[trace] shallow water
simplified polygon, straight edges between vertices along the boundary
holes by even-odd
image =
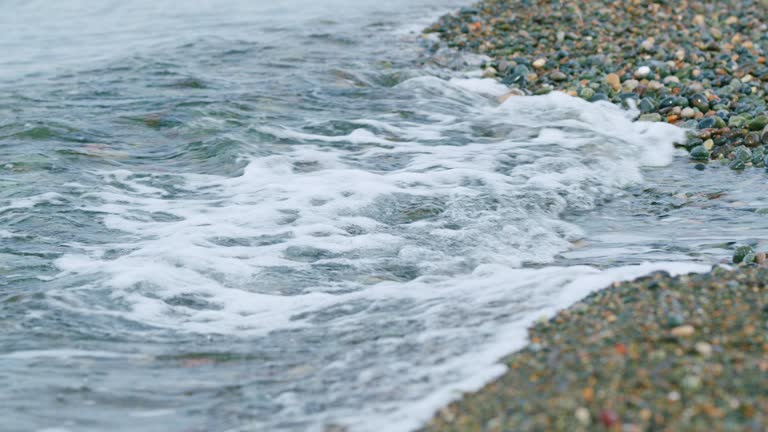
[[[697,171],[681,158],[673,160],[672,142],[684,133],[670,126],[631,123],[632,113],[559,95],[495,101],[505,89],[461,71],[476,70],[469,59],[438,50],[417,33],[430,19],[463,3],[451,0],[407,1],[286,1],[274,6],[242,1],[191,2],[169,8],[156,2],[11,2],[0,23],[7,32],[0,45],[0,207],[0,387],[0,409],[6,430],[130,431],[321,430],[335,424],[358,430],[409,430],[460,390],[473,388],[504,370],[495,361],[524,343],[526,325],[617,279],[637,276],[657,268],[698,271],[730,254],[731,242],[766,238],[765,198],[758,191],[765,174],[756,170],[735,175],[723,166]]]

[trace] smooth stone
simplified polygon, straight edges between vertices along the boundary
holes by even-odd
[[[714,127],[717,128],[723,128],[727,126],[726,122],[719,116],[715,115],[713,117],[715,121]]]
[[[586,100],[590,100],[595,94],[594,90],[588,87],[584,87],[586,88],[582,88],[579,92],[579,97]]]
[[[639,102],[638,107],[642,113],[649,113],[655,110],[656,108],[655,103],[649,98],[644,98]]]
[[[623,82],[622,87],[625,91],[630,92],[631,92],[637,88],[640,84],[641,83],[637,80],[633,79],[630,79]]]
[[[671,107],[676,106],[677,102],[677,98],[675,97],[667,97],[660,102],[660,108],[662,109]]]
[[[663,119],[662,118],[661,114],[657,113],[647,113],[641,115],[638,120],[640,121],[653,122],[659,122]]]
[[[697,170],[702,171],[706,169],[706,165],[702,163],[698,163],[693,167]]]
[[[700,109],[703,113],[709,110],[710,104],[706,96],[702,94],[695,94],[690,99],[690,104],[695,107]]]
[[[744,142],[747,147],[756,147],[760,145],[761,143],[761,138],[758,132],[753,132],[748,134],[747,134],[745,138],[744,137]]]
[[[716,123],[715,117],[707,117],[699,121],[698,126],[699,129],[707,129],[715,127]]]
[[[564,73],[560,71],[555,71],[550,74],[550,78],[555,81],[563,81],[567,79],[567,75]]]
[[[730,168],[733,170],[741,170],[745,169],[746,165],[743,161],[737,159],[732,161],[729,165],[729,169]]]
[[[768,126],[766,126],[763,130],[761,134],[761,139],[762,143],[768,145]]]
[[[740,115],[733,115],[735,116],[731,116],[728,122],[728,126],[735,128],[740,128],[744,126],[747,122],[746,118]]]
[[[735,149],[735,160],[738,160],[746,163],[747,162],[751,162],[752,158],[752,153],[747,147],[743,146],[740,146]]]
[[[611,73],[606,76],[606,83],[615,91],[619,91],[620,88],[621,90],[621,83],[620,78],[617,74],[613,73]]]
[[[544,68],[544,67],[546,64],[546,59],[544,58],[540,58],[536,60],[532,63],[532,65],[533,67],[539,69]]]
[[[646,66],[640,66],[634,73],[635,78],[640,79],[647,78],[649,74],[650,76],[651,71],[650,67]]]
[[[708,150],[703,146],[697,146],[692,149],[690,153],[691,159],[696,160],[709,160],[710,154]]]
[[[751,253],[755,253],[752,247],[744,245],[737,247],[732,258],[732,262],[735,264],[739,264],[743,261],[745,257]]]
[[[765,158],[765,151],[764,147],[758,147],[752,150],[752,162],[753,166],[763,166],[763,162]]]
[[[756,117],[748,123],[748,128],[752,131],[761,131],[768,126],[768,115],[762,115]]]
[[[491,78],[496,77],[497,73],[497,71],[495,68],[488,66],[483,72],[483,77],[486,78]]]
[[[608,96],[603,93],[595,93],[589,100],[590,102],[607,101],[609,100]]]

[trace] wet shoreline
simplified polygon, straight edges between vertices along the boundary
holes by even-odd
[[[758,249],[734,246],[734,263],[745,266],[732,271],[716,268],[708,274],[674,277],[661,273],[604,289],[529,330],[530,345],[505,359],[507,374],[438,412],[425,430],[463,431],[486,430],[702,430],[764,430],[768,425],[768,400],[764,395],[768,367],[764,334],[768,319],[766,286],[765,254]],[[438,34],[449,47],[489,55],[483,76],[496,78],[510,87],[509,97],[560,91],[594,102],[606,101],[627,105],[639,100],[640,121],[664,121],[690,130],[687,142],[682,144],[701,171],[710,163],[727,164],[732,170],[761,169],[765,164],[765,146],[768,142],[768,128],[765,124],[768,80],[764,49],[768,46],[768,28],[763,17],[768,4],[753,1],[656,3],[652,2],[566,2],[489,0],[445,16],[425,31]]]

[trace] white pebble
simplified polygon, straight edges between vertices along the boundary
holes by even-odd
[[[642,79],[648,76],[651,72],[651,71],[650,67],[646,66],[641,66],[635,71],[634,76],[639,79]]]

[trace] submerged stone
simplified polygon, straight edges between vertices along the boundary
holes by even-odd
[[[708,160],[709,158],[710,152],[702,145],[694,147],[691,151],[690,155],[693,160]]]
[[[743,245],[745,246],[739,246],[735,251],[731,261],[735,264],[738,264],[742,262],[746,256],[754,252],[753,248],[749,246]]]

